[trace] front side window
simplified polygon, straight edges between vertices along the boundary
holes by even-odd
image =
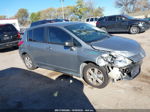
[[[33,30],[33,41],[38,42],[44,42],[45,38],[44,40],[44,28],[37,28]]]
[[[71,25],[64,27],[71,32],[85,42],[88,43],[96,41],[102,40],[106,38],[109,38],[110,36],[109,34],[103,31],[98,28],[88,24],[84,23],[78,23],[80,24]]]
[[[117,19],[119,21],[124,21],[128,19],[122,16],[118,16]]]
[[[70,35],[66,32],[59,28],[53,27],[49,27],[48,30],[49,35],[48,40],[48,42],[56,44],[63,44],[64,46],[65,42],[72,42],[72,39]]]

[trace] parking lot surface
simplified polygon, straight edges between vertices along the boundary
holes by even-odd
[[[18,49],[8,49],[0,51],[0,109],[63,109],[105,109],[150,109],[150,50],[150,40],[149,33],[150,35],[150,30],[143,33],[134,35],[128,34],[112,34],[125,37],[130,38],[139,42],[145,50],[147,55],[143,62],[142,71],[138,77],[133,80],[129,81],[121,81],[114,83],[110,82],[110,83],[105,89],[100,89],[94,88],[88,85],[82,80],[78,78],[69,76],[65,74],[43,69],[39,69],[32,71],[27,70],[18,53]]]

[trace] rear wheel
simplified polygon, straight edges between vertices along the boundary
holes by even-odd
[[[107,32],[107,29],[104,27],[99,28],[103,30],[106,32]]]
[[[84,79],[88,84],[94,87],[99,88],[103,88],[107,86],[109,82],[109,78],[105,68],[104,67],[100,67],[94,64],[91,63],[86,66],[85,67],[83,71]]]
[[[130,33],[133,34],[137,34],[141,31],[140,30],[137,26],[132,26],[130,29]]]
[[[29,70],[33,70],[37,68],[28,54],[24,54],[26,55],[23,55],[23,60],[25,64],[25,65]]]

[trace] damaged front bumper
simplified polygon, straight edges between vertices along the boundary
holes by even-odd
[[[141,70],[142,61],[135,63],[133,63],[130,65],[124,68],[120,68],[120,70],[123,75],[123,79],[130,80],[134,79],[134,78],[140,74]]]
[[[120,68],[112,67],[108,67],[108,74],[114,81],[121,80],[132,80],[133,79],[140,74],[141,70],[142,61],[134,63],[133,63],[125,67]]]

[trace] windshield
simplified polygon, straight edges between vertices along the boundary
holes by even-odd
[[[130,19],[135,19],[135,18],[127,15],[123,15],[127,18]]]
[[[96,41],[102,40],[106,38],[109,38],[110,36],[109,34],[103,31],[98,28],[88,24],[84,23],[79,23],[81,24],[77,24],[64,27],[67,29],[77,36],[82,40],[87,43],[90,43]]]

